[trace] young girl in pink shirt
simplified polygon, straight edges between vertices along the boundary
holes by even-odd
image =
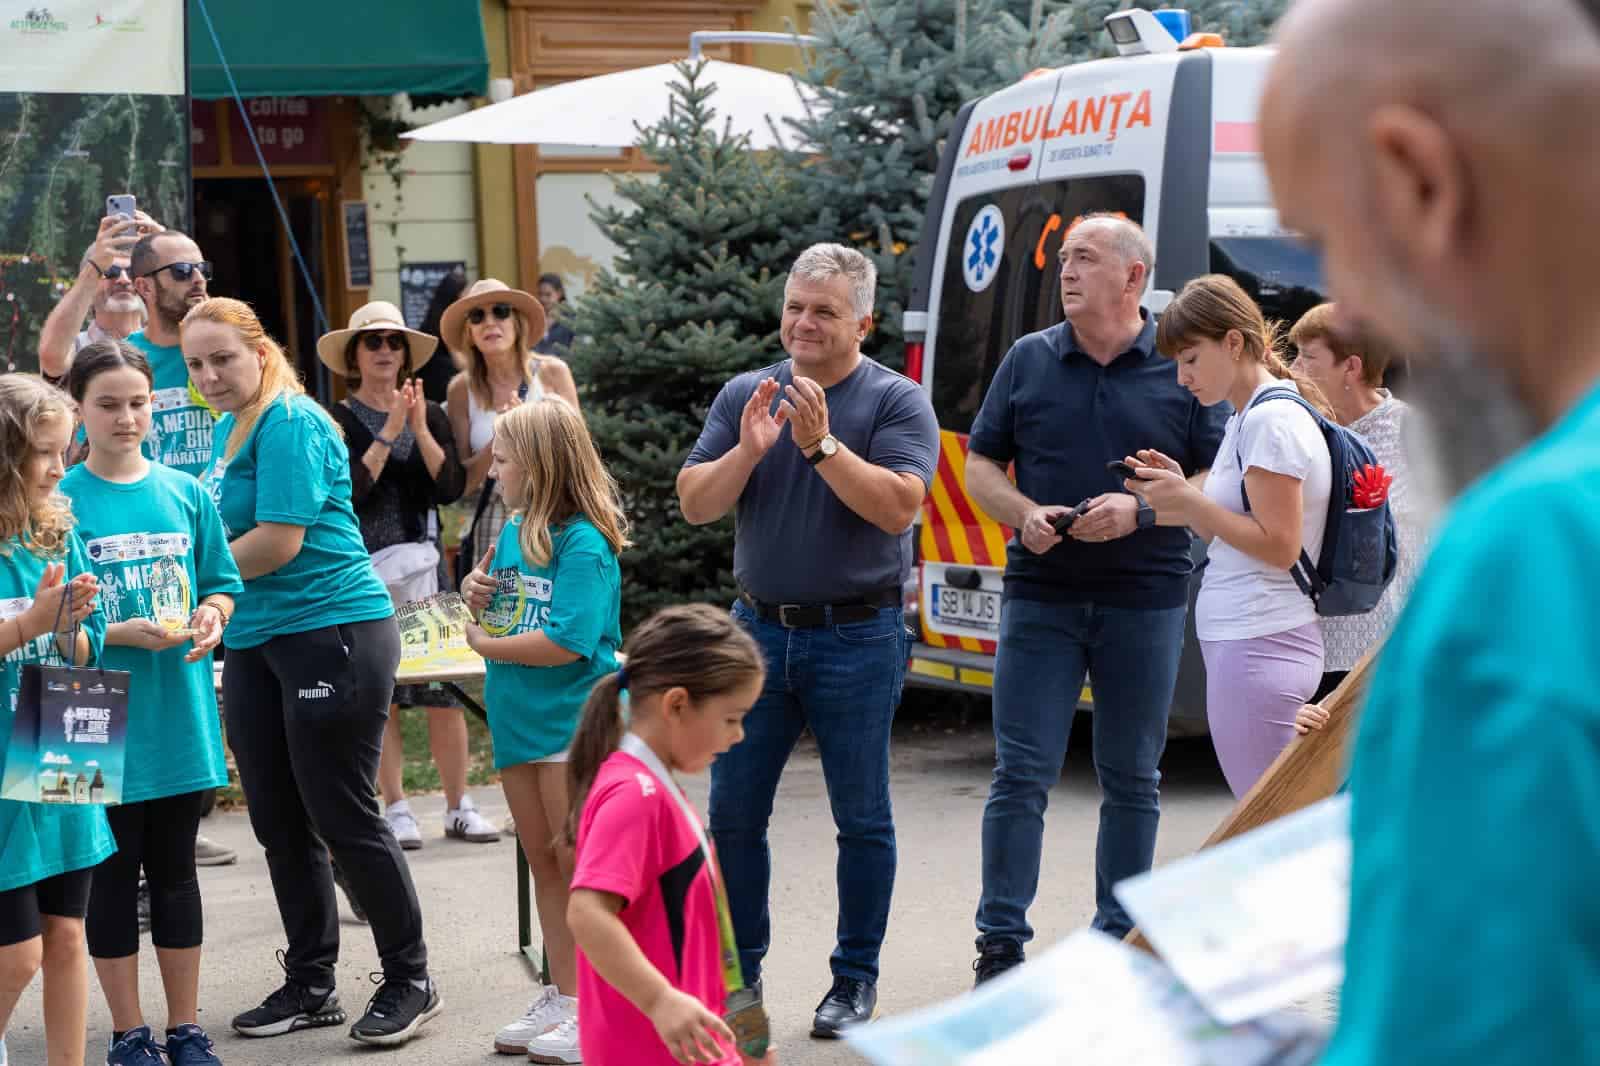
[[[588,1066],[665,1066],[674,1062],[733,1066],[773,1062],[759,1000],[743,987],[721,876],[704,828],[672,774],[699,773],[742,738],[742,720],[762,689],[764,667],[760,650],[728,614],[706,604],[664,609],[639,626],[626,643],[626,667],[593,687],[570,752],[572,812],[567,829],[577,848],[568,920],[578,946],[579,1026],[582,1060]],[[531,1060],[541,1062],[538,1038],[529,1048]]]

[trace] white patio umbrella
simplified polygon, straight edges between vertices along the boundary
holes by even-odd
[[[625,147],[638,143],[637,127],[652,126],[666,116],[673,97],[671,86],[682,79],[676,64],[666,63],[554,85],[413,130],[403,136],[423,141]],[[749,133],[754,150],[794,146],[795,132],[784,125],[784,119],[805,117],[805,98],[790,75],[710,58],[699,80],[703,84],[715,83],[716,91],[709,102],[716,112],[718,126],[730,120],[733,134]]]

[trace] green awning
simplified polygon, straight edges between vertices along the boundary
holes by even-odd
[[[478,0],[204,0],[239,92],[242,97],[416,94],[454,96],[486,94],[489,66]],[[197,0],[188,0],[189,65],[191,93],[194,99],[222,99],[232,96],[218,51]]]

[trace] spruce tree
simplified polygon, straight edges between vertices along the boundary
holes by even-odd
[[[616,176],[614,187],[628,206],[595,208],[592,219],[620,251],[613,264],[577,302],[573,324],[579,339],[570,356],[590,430],[626,501],[634,545],[622,555],[625,626],[668,604],[694,601],[730,603],[735,593],[732,575],[732,519],[694,528],[683,519],[676,500],[675,479],[718,391],[732,376],[782,359],[779,332],[782,292],[788,266],[802,247],[804,209],[782,161],[750,150],[747,136],[731,136],[714,112],[714,84],[698,65],[682,64],[671,114],[658,125],[642,132],[640,147],[660,173]]]

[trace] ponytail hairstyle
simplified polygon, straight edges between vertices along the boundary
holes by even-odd
[[[1327,418],[1336,421],[1331,404],[1318,386],[1293,372],[1283,357],[1280,324],[1266,320],[1258,305],[1231,277],[1219,274],[1207,274],[1189,281],[1160,316],[1155,344],[1162,355],[1170,358],[1199,339],[1220,342],[1231,332],[1238,332],[1243,340],[1243,357],[1263,365],[1273,377],[1294,382],[1302,396]]]
[[[740,689],[765,678],[765,663],[758,645],[726,611],[704,603],[663,608],[633,630],[624,647],[626,668],[602,678],[590,692],[571,746],[568,762],[570,808],[564,835],[568,846],[576,843],[577,829],[588,794],[603,762],[618,749],[625,730],[624,698],[636,707],[644,698],[682,687],[694,703]]]
[[[24,461],[35,450],[38,430],[45,424],[62,421],[70,432],[75,423],[72,405],[66,394],[36,374],[0,373],[0,555],[9,555],[9,540],[19,538],[48,557],[64,555],[74,520],[66,497],[57,490],[44,500],[34,501],[23,474]]]
[[[123,368],[133,369],[142,375],[153,390],[153,372],[143,352],[125,340],[107,337],[87,344],[74,355],[65,386],[75,402],[82,407],[90,382],[101,373]]]
[[[210,297],[188,310],[179,331],[196,321],[206,321],[231,327],[239,336],[244,347],[251,353],[265,352],[260,384],[255,395],[235,413],[233,426],[226,444],[224,458],[231,460],[248,439],[255,424],[270,405],[281,396],[305,395],[305,389],[296,371],[278,342],[268,335],[255,311],[247,303],[227,297]],[[315,410],[337,427],[319,404]]]

